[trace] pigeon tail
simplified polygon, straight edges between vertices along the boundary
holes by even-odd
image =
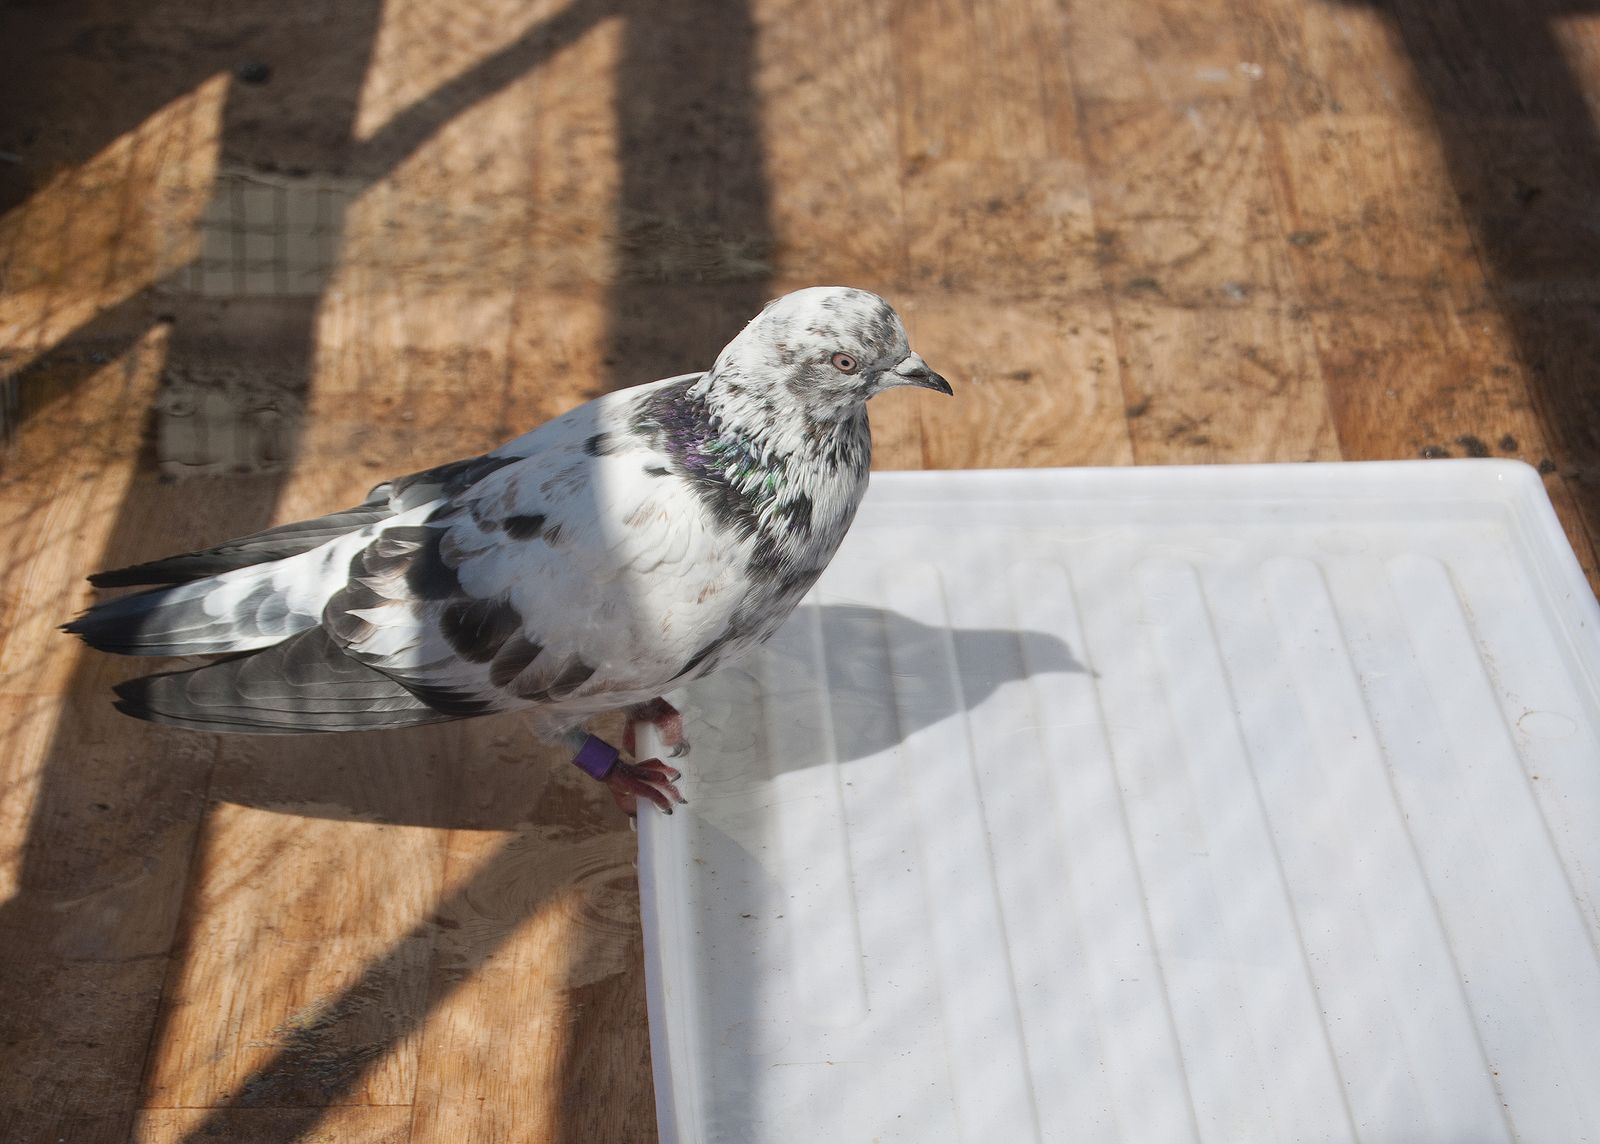
[[[90,574],[89,581],[98,588],[140,585],[176,585],[214,576],[228,571],[277,561],[306,552],[348,533],[394,515],[386,496],[311,520],[282,525],[211,547],[136,565]]]
[[[360,533],[349,533],[342,539],[285,559],[142,592],[100,603],[62,627],[97,649],[119,654],[154,656],[217,655],[256,650],[278,642],[316,625],[332,586],[329,569],[344,570],[351,550],[364,542]]]
[[[263,734],[296,734],[378,729],[444,721],[454,717],[435,709],[390,677],[351,660],[323,629],[316,628],[269,648],[186,671],[157,674],[133,679],[116,686],[116,709],[146,721],[204,731]]]

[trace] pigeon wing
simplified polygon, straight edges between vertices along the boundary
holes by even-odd
[[[656,695],[727,626],[743,594],[744,540],[719,526],[692,482],[673,472],[671,459],[652,441],[631,431],[627,416],[640,391],[628,402],[597,403],[537,430],[525,456],[485,476],[461,494],[394,517],[352,561],[350,579],[329,602],[322,622],[350,657],[399,681],[439,710],[462,715],[533,704],[564,706],[576,712],[609,709]]]

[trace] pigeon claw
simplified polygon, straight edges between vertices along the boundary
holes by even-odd
[[[687,804],[675,783],[681,776],[681,772],[657,759],[651,758],[638,763],[628,763],[618,759],[607,776],[602,780],[619,808],[631,817],[637,816],[639,797],[646,798],[665,814],[672,814],[675,805]]]
[[[664,699],[659,697],[628,710],[628,722],[624,734],[624,747],[631,754],[636,752],[634,724],[638,722],[648,722],[654,727],[662,746],[670,758],[679,758],[689,754],[690,746],[685,736],[682,714]]]

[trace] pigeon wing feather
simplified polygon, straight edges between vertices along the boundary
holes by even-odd
[[[739,602],[742,540],[719,529],[690,482],[672,472],[671,458],[629,426],[629,413],[654,385],[576,410],[506,448],[524,454],[455,496],[419,506],[394,518],[354,559],[348,583],[329,600],[323,623],[352,658],[403,683],[431,704],[464,714],[533,704],[559,708],[575,717],[654,697],[728,624]]]

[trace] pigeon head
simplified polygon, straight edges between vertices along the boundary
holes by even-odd
[[[736,415],[753,407],[774,418],[798,411],[807,423],[840,423],[860,412],[866,400],[885,389],[915,385],[951,395],[951,386],[910,349],[902,322],[891,306],[876,294],[848,287],[813,287],[791,293],[769,303],[722,352],[702,383],[706,394]]]

